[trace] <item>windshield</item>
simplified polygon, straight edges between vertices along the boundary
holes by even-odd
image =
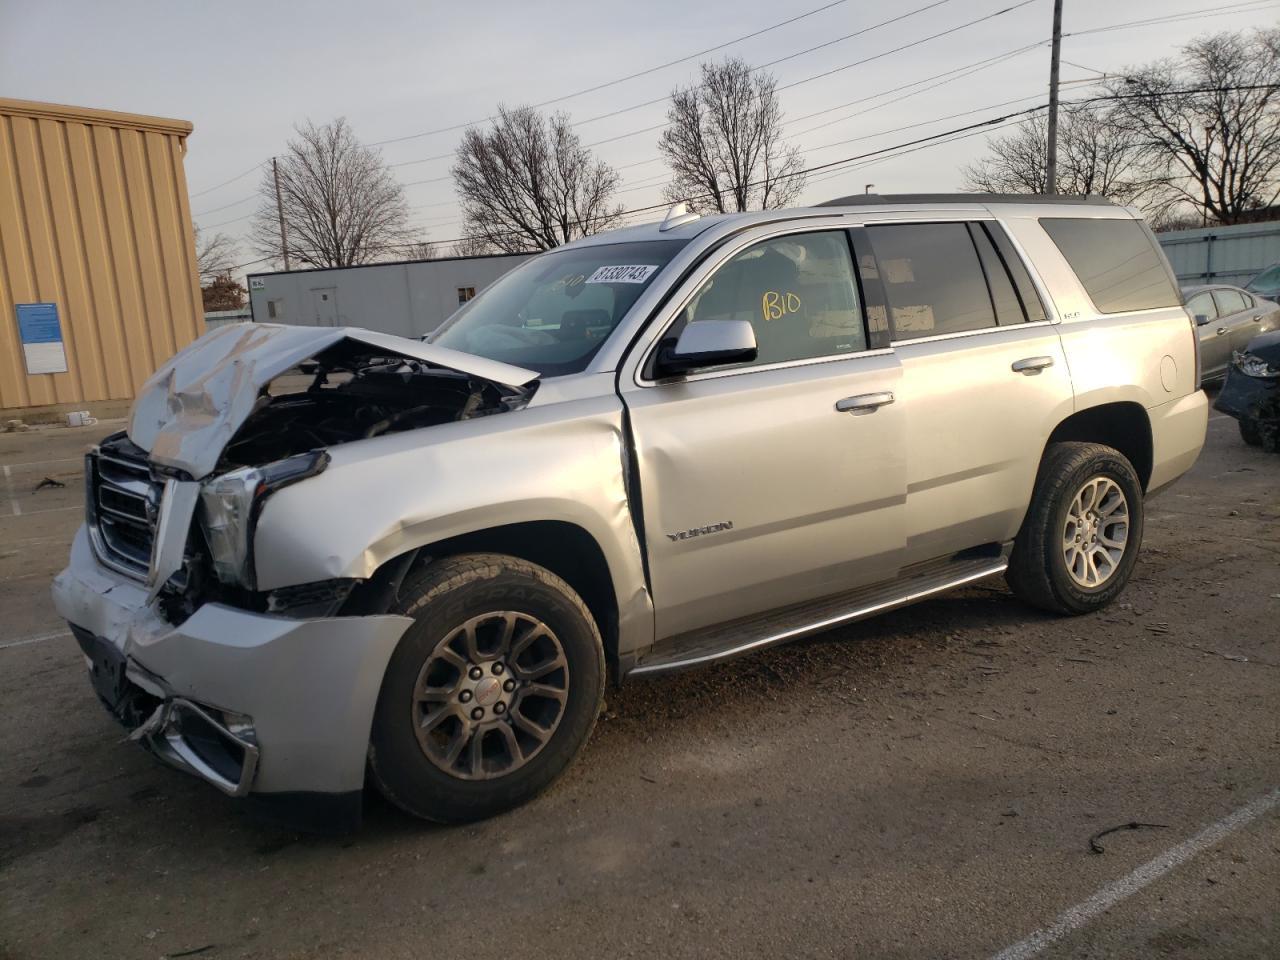
[[[1255,277],[1248,284],[1247,289],[1256,291],[1271,290],[1280,287],[1280,264],[1267,269]]]
[[[549,376],[581,372],[638,298],[687,241],[665,240],[569,248],[540,255],[504,275],[456,313],[427,339],[434,344],[530,369]]]

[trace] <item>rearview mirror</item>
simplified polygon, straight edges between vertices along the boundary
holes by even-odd
[[[673,346],[663,348],[659,353],[658,372],[660,376],[684,373],[693,369],[749,362],[756,359],[758,351],[754,330],[750,322],[745,320],[705,320],[688,323]]]
[[[1197,325],[1204,325],[1208,323],[1210,318],[1204,314],[1197,314],[1194,316],[1194,320]]]

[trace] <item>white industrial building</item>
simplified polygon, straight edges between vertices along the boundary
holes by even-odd
[[[250,304],[253,321],[319,326],[356,326],[409,337],[421,337],[434,329],[476,293],[527,258],[528,253],[381,263],[349,267],[298,270],[248,275]]]

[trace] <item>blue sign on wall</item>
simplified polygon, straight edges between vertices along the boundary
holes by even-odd
[[[58,373],[66,373],[68,369],[57,307],[55,303],[16,304],[17,318],[20,338],[23,348],[27,373],[31,375]]]

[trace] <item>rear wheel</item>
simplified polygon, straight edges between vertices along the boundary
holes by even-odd
[[[1113,448],[1091,443],[1069,442],[1050,445],[1043,458],[1031,504],[1015,542],[1006,578],[1015,595],[1026,602],[1050,611],[1067,614],[1087,613],[1107,605],[1123,590],[1136,562],[1143,531],[1143,490],[1133,467],[1125,457]]]
[[[586,605],[564,581],[542,567],[509,556],[471,553],[430,563],[402,585],[397,612],[415,618],[393,655],[382,685],[371,735],[370,767],[375,783],[390,800],[415,816],[442,822],[474,821],[508,810],[532,798],[568,766],[591,733],[603,696],[604,662],[601,638]]]

